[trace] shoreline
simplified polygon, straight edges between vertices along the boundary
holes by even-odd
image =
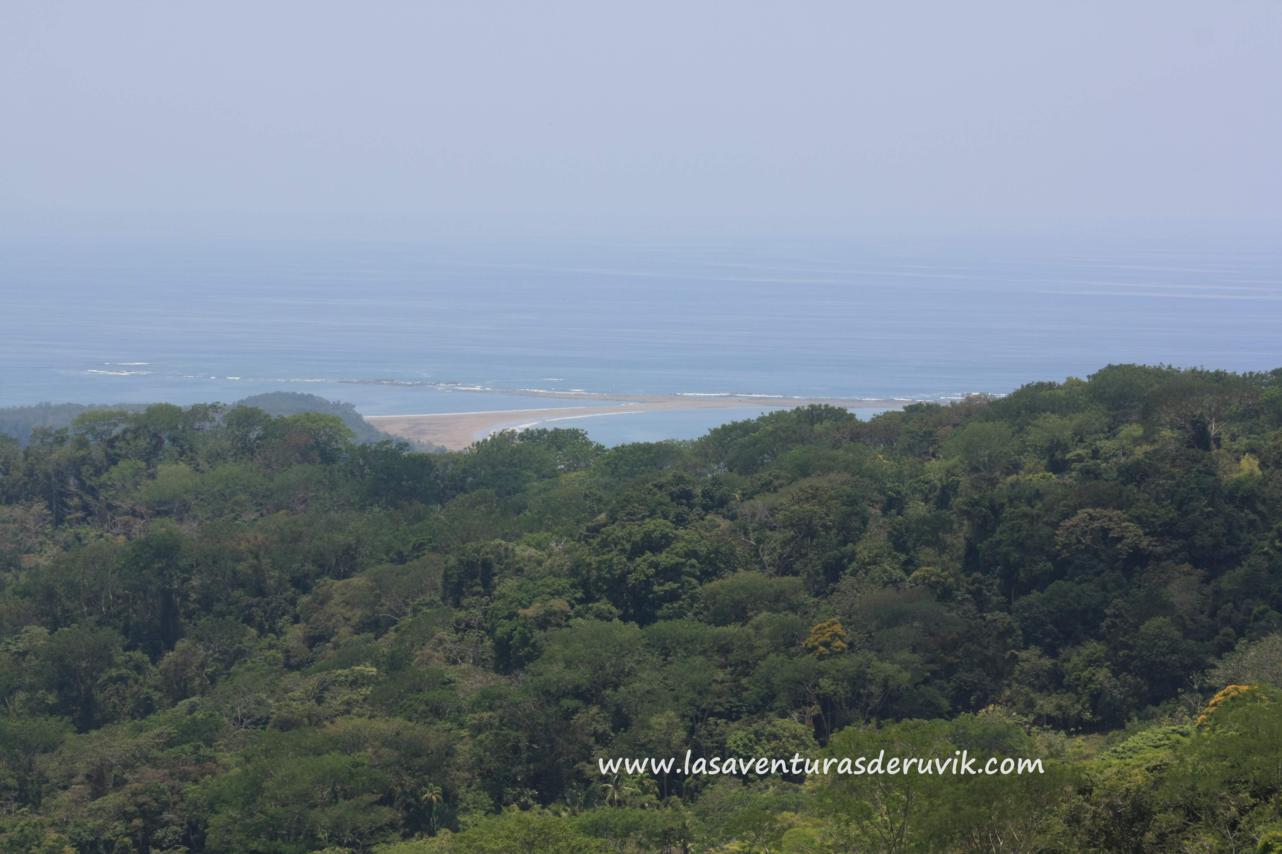
[[[402,439],[440,446],[452,451],[465,449],[477,441],[501,431],[532,429],[548,423],[590,417],[656,412],[760,407],[764,409],[789,409],[811,405],[831,405],[846,409],[897,409],[914,402],[910,400],[802,397],[798,398],[750,395],[622,395],[593,392],[571,393],[547,392],[538,396],[561,397],[602,401],[599,405],[395,415],[364,415],[365,420],[380,430]]]

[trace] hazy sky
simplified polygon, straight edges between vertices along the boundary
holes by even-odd
[[[1013,2],[873,2],[458,0],[179,2],[3,0],[0,13],[0,222],[11,235],[79,229],[190,229],[259,235],[425,233],[452,223],[474,228],[633,229],[680,227],[802,232],[1104,228],[1241,228],[1265,234],[1282,224],[1282,3],[1277,0],[1017,0]]]

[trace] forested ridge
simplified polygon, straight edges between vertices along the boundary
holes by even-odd
[[[360,415],[352,404],[334,402],[312,394],[279,391],[253,395],[238,401],[237,405],[256,408],[276,416],[306,413],[318,413],[336,415],[351,431],[356,442],[374,442],[393,438],[374,427]],[[87,405],[70,403],[58,404],[43,403],[34,405],[6,407],[0,408],[0,435],[6,435],[18,440],[19,444],[26,444],[34,431],[40,428],[60,428],[69,426],[82,414],[96,410],[113,409],[126,412],[140,412],[148,408],[148,404]]]
[[[1113,365],[1084,380],[1031,384],[1004,398],[917,405],[862,421],[842,409],[813,406],[720,427],[697,441],[599,447],[577,430],[535,430],[493,437],[460,454],[421,454],[391,442],[359,444],[336,416],[308,413],[274,417],[251,407],[157,405],[138,412],[87,410],[67,429],[35,429],[25,447],[0,436],[0,850],[19,852],[414,852],[1282,851],[1282,371],[1250,375]],[[680,755],[847,756],[878,753],[1045,757],[1045,775],[997,778],[600,775],[596,757]]]

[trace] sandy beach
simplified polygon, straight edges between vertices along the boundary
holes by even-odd
[[[460,450],[487,436],[500,431],[557,426],[557,422],[586,417],[624,416],[644,412],[747,407],[790,408],[815,404],[825,404],[851,409],[885,409],[902,407],[907,401],[821,398],[789,398],[746,395],[653,395],[625,396],[590,393],[559,394],[552,392],[542,392],[534,396],[547,397],[552,396],[601,401],[594,405],[406,415],[367,415],[364,419],[380,430],[404,439]]]

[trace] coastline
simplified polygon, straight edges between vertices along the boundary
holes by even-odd
[[[787,397],[779,396],[720,394],[621,395],[593,392],[524,391],[530,396],[584,399],[602,402],[597,405],[400,415],[364,415],[365,420],[380,430],[396,437],[443,447],[449,450],[461,450],[482,439],[501,431],[531,429],[556,422],[588,417],[624,415],[651,412],[756,407],[767,409],[786,409],[819,404],[836,406],[847,409],[872,409],[883,410],[900,408],[914,401],[882,399]]]

